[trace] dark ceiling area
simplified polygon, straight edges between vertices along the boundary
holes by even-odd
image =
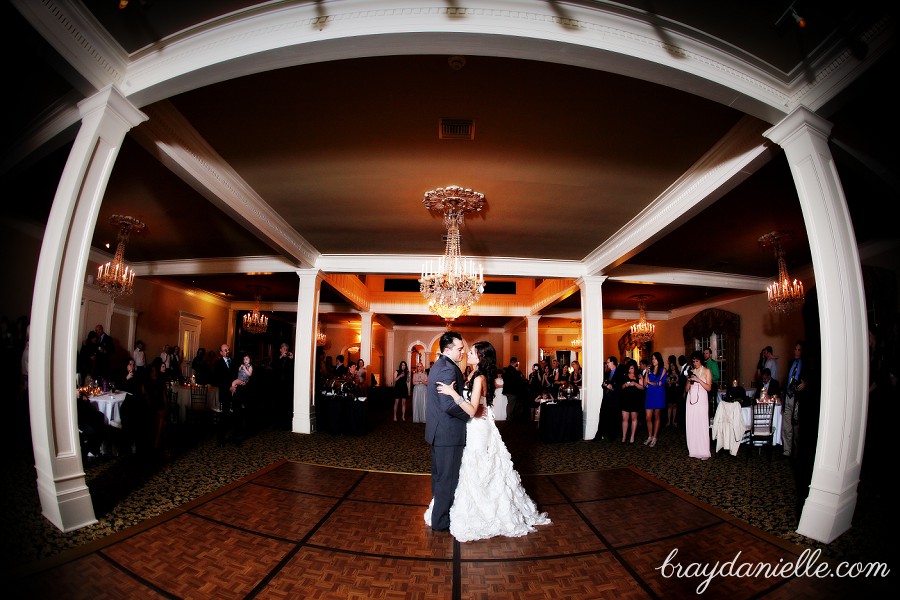
[[[468,54],[456,70],[445,54],[395,55],[318,62],[236,77],[172,96],[158,105],[174,109],[285,223],[322,255],[438,255],[443,249],[441,220],[421,206],[425,190],[456,183],[486,193],[488,209],[466,219],[462,229],[462,252],[475,258],[506,257],[552,261],[581,261],[619,233],[744,117],[740,111],[681,90],[618,74],[550,62]],[[610,272],[636,265],[768,278],[778,271],[772,249],[760,246],[759,236],[775,230],[794,231],[786,253],[789,269],[810,269],[811,254],[795,185],[783,153],[773,144],[768,161],[738,185],[624,256]],[[278,250],[249,224],[253,216],[221,207],[150,154],[142,142],[145,122],[128,135],[117,158],[93,235],[95,249],[114,242],[116,230],[108,221],[111,214],[130,214],[148,223],[146,231],[130,239],[126,258],[137,263],[277,255]],[[898,240],[897,226],[880,212],[899,203],[898,120],[886,87],[898,68],[893,47],[823,111],[833,125],[831,146],[859,244]],[[735,51],[786,72],[810,70],[812,55],[838,31],[863,56],[867,48],[855,35],[866,20],[858,9],[834,2],[794,2],[809,24],[803,31],[783,16],[790,2],[702,2],[652,2],[654,13],[729,44]],[[11,68],[26,94],[15,94],[14,115],[4,131],[6,140],[17,140],[22,127],[59,97],[79,92],[78,78],[17,11],[4,2],[8,26],[7,49],[32,58]],[[130,2],[124,11],[114,2],[84,0],[83,4],[125,51],[137,52],[201,22],[259,4],[255,2]],[[70,131],[2,172],[8,216],[45,224],[74,132]],[[255,285],[263,285],[262,302],[289,303],[297,301],[298,279],[295,273],[252,275],[242,272],[152,276],[162,282],[202,290],[229,301],[253,301]],[[635,294],[651,294],[648,310],[666,311],[752,292],[724,288],[609,280],[603,287],[604,310],[635,310]],[[441,118],[472,118],[475,132],[473,140],[440,140],[437,132]],[[548,316],[581,310],[577,291],[541,311]],[[443,325],[437,316],[389,314],[395,324]],[[503,327],[509,317],[461,317],[460,324]],[[325,282],[321,302],[340,306],[346,299]],[[647,7],[647,2],[632,1],[623,6]],[[565,4],[549,3],[555,11],[566,11]],[[331,3],[317,3],[318,10],[328,11]]]

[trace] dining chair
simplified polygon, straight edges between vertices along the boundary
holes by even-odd
[[[773,402],[764,403],[756,402],[752,407],[753,416],[748,443],[752,446],[759,448],[760,455],[763,448],[767,447],[771,456],[773,448],[773,425],[774,411],[777,405]]]
[[[174,386],[168,385],[166,389],[167,417],[168,422],[172,425],[178,425],[180,421],[180,411],[178,401],[178,394]]]
[[[208,393],[208,388],[204,385],[195,385],[190,387],[191,401],[187,413],[187,422],[194,425],[205,425],[208,415],[207,405]]]

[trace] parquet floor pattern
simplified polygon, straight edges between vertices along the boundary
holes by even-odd
[[[741,561],[776,563],[796,560],[802,549],[753,528],[632,468],[590,472],[523,476],[523,484],[542,510],[548,511],[554,523],[522,538],[499,538],[459,544],[448,533],[432,532],[421,518],[431,496],[429,475],[371,472],[283,461],[156,519],[58,557],[12,582],[13,598],[207,598],[422,599],[679,598],[696,597],[704,577],[664,577],[659,567],[675,549],[681,564],[715,565],[741,554]],[[821,598],[846,596],[840,580],[762,577],[716,577],[703,592],[703,598]]]

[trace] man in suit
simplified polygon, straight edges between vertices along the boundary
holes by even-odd
[[[457,332],[447,331],[441,336],[439,344],[441,354],[430,371],[428,378],[425,439],[431,446],[433,508],[431,528],[436,531],[448,531],[450,524],[449,513],[458,481],[461,462],[466,440],[466,427],[469,417],[450,395],[438,394],[437,382],[454,385],[457,392],[462,393],[464,385],[463,375],[456,363],[462,358],[464,346],[461,335]]]
[[[110,377],[110,361],[115,349],[115,345],[112,338],[105,332],[102,324],[97,324],[95,328],[95,332],[98,336],[98,340],[95,378],[106,378]]]
[[[290,431],[293,411],[294,354],[289,351],[289,345],[285,342],[280,345],[279,356],[272,364],[275,386],[274,415],[275,421],[278,427]]]
[[[507,399],[507,419],[512,421],[528,420],[523,418],[527,410],[526,406],[527,394],[527,382],[519,369],[519,361],[516,357],[512,357],[508,366],[504,368],[502,373],[503,381],[503,392]]]
[[[619,384],[623,370],[618,368],[618,359],[614,356],[609,356],[606,360],[605,379],[602,385],[603,391],[599,422],[599,434],[601,439],[607,439],[611,441],[617,440],[619,436],[618,430],[621,422],[618,397]]]
[[[344,363],[344,356],[339,354],[336,358],[336,363],[333,374],[334,377],[337,378],[345,376],[348,370]]]
[[[234,430],[236,421],[241,415],[235,415],[232,394],[230,390],[232,382],[237,378],[238,365],[231,357],[229,344],[222,344],[220,348],[220,356],[213,365],[212,384],[218,388],[218,395],[221,412],[217,432],[217,441],[220,446],[228,442],[239,443],[240,439],[236,439]]]
[[[779,399],[783,399],[779,382],[772,378],[770,370],[767,367],[761,370],[762,376],[762,381],[755,394],[754,399],[758,401],[764,393],[771,399],[776,397]]]
[[[809,375],[809,369],[803,360],[803,341],[796,341],[794,351],[794,359],[788,372],[788,380],[783,403],[782,438],[785,457],[790,457],[797,446],[795,435],[798,424],[798,412],[800,401],[804,396],[808,385]]]

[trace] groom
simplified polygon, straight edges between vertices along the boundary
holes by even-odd
[[[456,404],[451,396],[437,393],[437,382],[455,384],[455,389],[462,395],[464,384],[463,375],[456,363],[462,358],[464,346],[460,333],[448,331],[441,336],[439,344],[441,354],[430,370],[428,379],[425,439],[431,446],[433,508],[431,525],[434,531],[448,531],[450,526],[449,513],[458,481],[463,452],[466,441],[466,427],[469,417],[462,408]]]

